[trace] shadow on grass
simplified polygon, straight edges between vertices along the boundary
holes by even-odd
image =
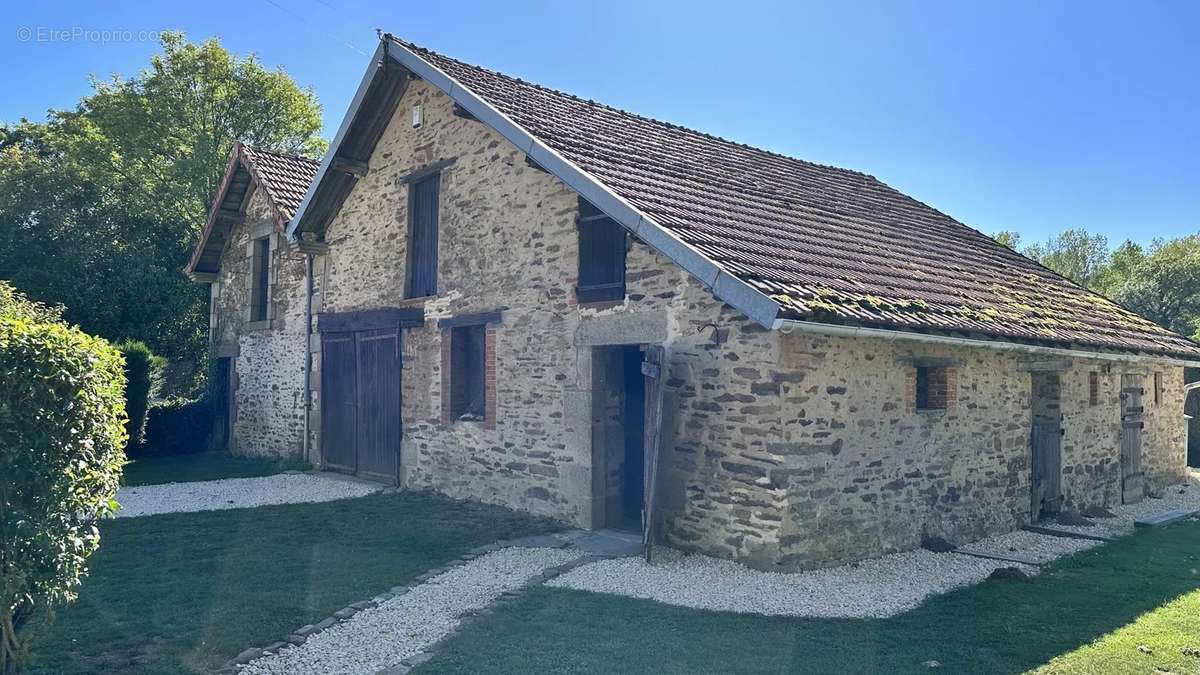
[[[101,544],[77,603],[59,610],[56,623],[33,644],[32,673],[208,673],[248,646],[265,646],[302,625],[319,620],[350,603],[370,597],[496,539],[558,530],[555,524],[486,505],[458,502],[428,494],[411,492],[329,502],[120,519],[104,523]]]
[[[420,673],[625,672],[681,673],[930,672],[927,661],[939,661],[939,672],[1020,673],[1132,622],[1140,615],[1200,587],[1200,524],[1190,523],[1145,532],[1052,564],[1031,582],[990,581],[934,598],[915,610],[884,620],[838,620],[777,618],[691,610],[648,601],[577,591],[537,588],[463,631]]]

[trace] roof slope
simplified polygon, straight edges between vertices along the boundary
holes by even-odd
[[[400,40],[395,42],[462,85],[714,263],[780,304],[780,317],[898,329],[958,333],[1095,350],[1115,350],[1197,358],[1199,346],[1075,284],[946,215],[863,173],[801,161],[613,108],[465,63]]]
[[[284,226],[294,217],[310,184],[316,175],[320,162],[310,158],[243,145],[243,148],[250,172],[256,176],[260,186],[264,189],[273,205],[282,217]]]
[[[283,231],[296,213],[310,184],[316,175],[320,163],[316,160],[236,143],[207,220],[186,271],[190,273],[215,273],[229,232],[240,216],[244,216],[247,195],[252,184],[264,191],[278,230]]]

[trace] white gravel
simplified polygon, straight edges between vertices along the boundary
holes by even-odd
[[[382,486],[328,474],[312,474],[304,473],[196,482],[124,487],[119,490],[116,499],[122,505],[116,517],[133,517],[176,512],[188,512],[255,507],[274,504],[319,502],[363,496],[381,490]]]
[[[730,561],[692,555],[649,565],[640,558],[626,558],[601,561],[580,567],[550,581],[545,585],[638,597],[691,608],[771,615],[834,618],[884,618],[915,608],[929,596],[979,582],[997,568],[1017,566],[1030,573],[1033,568],[950,553],[937,554],[921,549],[834,568],[792,573],[756,571]]]
[[[958,551],[1000,555],[1020,556],[1043,564],[1058,558],[1102,545],[1101,541],[1060,537],[1024,531],[1017,531],[996,536],[959,547]]]
[[[1126,535],[1135,531],[1135,521],[1148,515],[1179,509],[1200,510],[1200,471],[1190,470],[1187,483],[1170,487],[1164,490],[1160,498],[1147,498],[1137,503],[1115,507],[1110,509],[1117,516],[1114,518],[1092,519],[1095,525],[1088,527],[1055,525],[1056,528],[1082,533],[1113,537]]]
[[[284,648],[280,652],[254,660],[240,672],[253,675],[314,674],[333,673],[345,674],[374,673],[414,655],[451,633],[464,613],[481,609],[492,603],[504,592],[526,586],[532,577],[546,568],[559,565],[579,557],[581,553],[568,550],[543,548],[507,548],[486,555],[448,571],[374,608],[365,609],[352,617],[308,638],[301,646]]]

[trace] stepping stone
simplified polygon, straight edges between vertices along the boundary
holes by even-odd
[[[1007,554],[999,554],[976,552],[959,547],[954,553],[985,559],[996,560],[1034,566],[1041,566],[1044,562],[1017,553]]]
[[[244,664],[262,656],[263,654],[263,650],[258,648],[249,648],[238,654],[234,659],[235,664]]]
[[[1114,537],[1098,534],[1086,533],[1082,533],[1046,525],[1027,525],[1021,529],[1038,534],[1058,537],[1099,541],[1108,542],[1113,541]]]
[[[1176,522],[1190,517],[1199,512],[1195,510],[1183,509],[1175,509],[1146,516],[1135,521],[1135,527],[1150,527],[1161,526]]]

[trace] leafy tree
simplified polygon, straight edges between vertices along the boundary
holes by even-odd
[[[1043,243],[1035,244],[1026,248],[1023,253],[1062,275],[1084,286],[1091,287],[1097,282],[1101,273],[1108,264],[1109,250],[1107,239],[1102,235],[1094,235],[1080,229],[1069,229]]]
[[[1015,231],[1003,230],[992,235],[992,238],[1011,249],[1016,250],[1020,250],[1021,235]]]
[[[235,141],[309,155],[323,153],[320,108],[312,91],[300,88],[283,70],[268,70],[253,56],[232,55],[214,39],[189,44],[179,32],[162,36],[162,52],[152,58],[149,68],[128,79],[93,80],[93,91],[71,111],[51,111],[45,123],[24,122],[0,127],[0,227],[13,234],[0,239],[0,277],[7,278],[33,298],[66,306],[66,318],[87,331],[114,339],[143,339],[156,353],[198,363],[203,353],[207,298],[202,288],[187,281],[181,273],[216,190]]]
[[[1108,293],[1115,301],[1163,326],[1185,335],[1197,333],[1200,316],[1200,234],[1168,241],[1156,238],[1147,251],[1142,253],[1139,246],[1127,242],[1114,256],[1114,264],[1107,275]]]
[[[60,602],[72,600],[86,569],[87,558],[98,548],[100,535],[94,521],[113,512],[125,441],[124,380],[121,354],[108,343],[57,320],[57,310],[30,302],[0,281],[0,673],[14,673],[24,654],[30,627]]]

